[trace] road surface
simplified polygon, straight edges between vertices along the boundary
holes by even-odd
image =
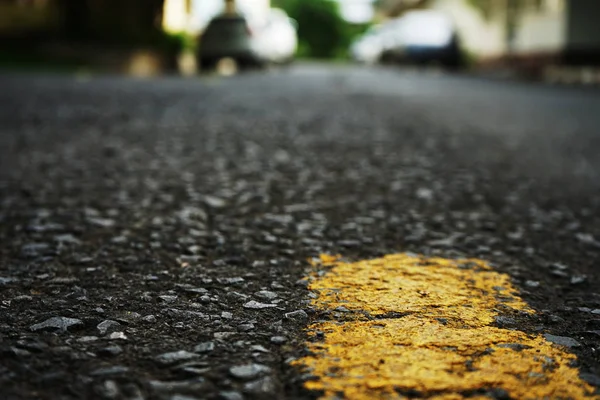
[[[0,76],[0,391],[4,399],[151,399],[315,398],[321,393],[349,398],[375,398],[384,396],[518,398],[517,388],[533,384],[532,379],[555,381],[550,371],[568,369],[570,382],[559,382],[549,398],[558,398],[561,390],[582,389],[567,396],[593,398],[600,381],[600,94],[590,89],[547,86],[380,68],[301,65],[284,70],[222,78],[136,80],[110,76],[8,75]],[[382,382],[353,376],[333,350],[377,340],[372,332],[350,345],[348,324],[403,324],[416,318],[420,327],[425,314],[432,318],[428,323],[439,348],[418,360],[422,372],[460,355],[457,375],[484,371],[470,348],[517,358],[539,345],[544,371],[511,358],[510,382],[480,379],[476,387],[440,386],[440,382],[456,382],[449,370],[434,372],[446,378],[430,381],[416,373]],[[459,329],[461,338],[480,328],[491,345],[455,344],[441,329]],[[415,331],[399,329],[392,332],[392,346],[414,350]],[[417,286],[409,297],[378,295],[405,290]],[[417,277],[416,264],[427,267],[427,276]],[[377,365],[401,360],[382,356]],[[454,308],[444,315],[431,312],[446,307]]]

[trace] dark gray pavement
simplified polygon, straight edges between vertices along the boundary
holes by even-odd
[[[581,88],[554,87],[387,69],[301,65],[286,70],[224,78],[135,80],[119,77],[76,78],[67,76],[7,75],[0,77],[0,388],[2,399],[161,398],[311,398],[300,386],[307,376],[287,365],[305,351],[303,328],[315,317],[303,279],[310,259],[322,253],[342,254],[352,260],[400,252],[483,258],[510,275],[538,314],[514,324],[519,329],[574,338],[582,378],[600,384],[600,92]],[[254,363],[254,368],[234,368]]]

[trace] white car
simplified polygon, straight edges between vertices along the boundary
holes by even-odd
[[[380,61],[381,55],[383,51],[383,44],[381,39],[374,30],[362,36],[351,45],[351,56],[355,61],[366,64],[374,64]]]
[[[376,26],[370,29],[361,37],[353,43],[351,49],[352,57],[359,62],[368,64],[372,64],[384,61],[394,52],[402,48],[402,42],[401,31],[399,28],[399,20],[392,20],[380,25]]]
[[[351,50],[353,58],[357,61],[371,64],[379,62],[411,62],[421,64],[433,62],[438,62],[450,68],[459,67],[461,62],[461,56],[457,33],[452,21],[443,14],[432,10],[414,10],[406,13],[401,17],[389,21],[369,31],[353,44]]]
[[[252,36],[252,46],[253,50],[261,60],[268,63],[281,64],[292,61],[296,53],[298,43],[296,27],[296,22],[292,20],[282,9],[272,8],[264,22],[257,24],[251,24]]]
[[[271,9],[266,18],[259,21],[253,20],[241,14],[222,14],[215,17],[211,20],[200,39],[198,58],[203,68],[212,69],[221,59],[230,58],[236,61],[241,68],[290,62],[294,58],[297,47],[297,35],[295,21],[289,18],[285,12],[279,9]]]

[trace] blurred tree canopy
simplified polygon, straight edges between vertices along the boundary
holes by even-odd
[[[339,58],[346,55],[348,47],[355,36],[363,32],[366,27],[362,25],[351,25],[342,18],[337,2],[330,0],[272,0],[272,5],[286,11],[290,17],[297,21],[298,25],[299,55],[308,57],[321,58]]]
[[[63,33],[66,38],[78,40],[94,40],[110,42],[154,43],[161,35],[160,22],[164,0],[81,0],[55,0],[59,6],[62,16]]]

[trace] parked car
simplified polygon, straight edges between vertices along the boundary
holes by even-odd
[[[383,55],[387,52],[396,47],[398,38],[395,37],[394,32],[390,23],[386,23],[386,24],[374,27],[370,29],[362,36],[351,45],[351,55],[354,60],[361,63],[370,64],[378,63],[383,61]]]
[[[461,62],[461,53],[456,30],[451,20],[441,13],[430,10],[415,10],[405,13],[402,17],[391,20],[370,30],[352,45],[351,52],[354,59],[359,62],[370,63],[384,62],[425,64],[436,62],[448,67],[458,67]]]
[[[214,17],[208,24],[200,38],[198,57],[201,66],[208,69],[213,68],[222,58],[231,58],[235,60],[240,67],[246,67],[259,65],[261,61],[252,46],[252,33],[248,21],[243,15],[226,13]]]
[[[263,66],[270,63],[282,63],[291,61],[295,55],[297,44],[297,36],[295,22],[288,17],[282,10],[272,9],[265,20],[259,23],[250,20],[241,14],[221,14],[210,21],[200,39],[198,56],[201,67],[211,69],[223,58],[233,58],[241,68]]]
[[[252,42],[254,50],[264,62],[276,64],[284,64],[292,61],[296,53],[298,41],[297,36],[297,23],[286,14],[283,10],[274,8],[270,10],[265,22],[254,26],[253,31],[255,34]]]
[[[417,10],[406,13],[401,20],[402,39],[404,47],[404,59],[413,62],[420,64],[435,62],[439,63],[446,67],[457,67],[460,65],[461,53],[456,29],[451,19],[444,14],[433,10]]]

